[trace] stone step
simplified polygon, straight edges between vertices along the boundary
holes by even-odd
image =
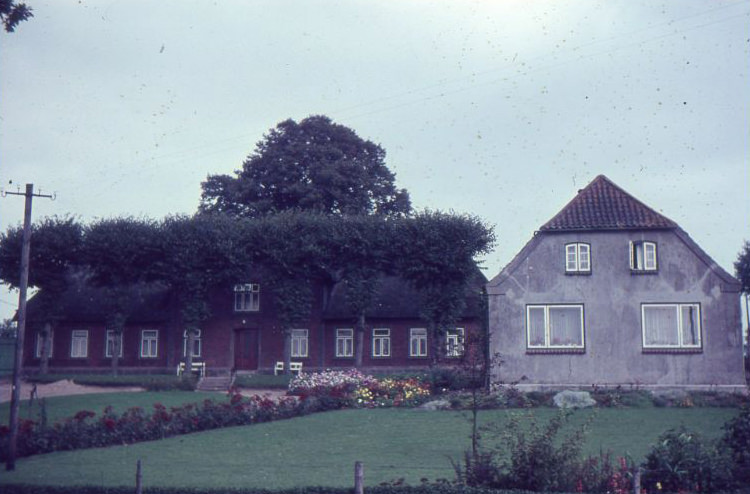
[[[214,376],[210,377],[204,377],[200,379],[197,385],[196,389],[202,391],[228,391],[232,383],[232,379],[231,376]]]

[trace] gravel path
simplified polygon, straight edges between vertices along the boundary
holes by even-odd
[[[44,384],[37,384],[36,387],[37,398],[58,396],[73,395],[96,393],[119,392],[134,392],[143,391],[142,387],[114,387],[86,386],[77,384],[69,380],[63,380],[52,383]],[[10,401],[11,395],[11,382],[4,380],[0,385],[0,402],[5,402]],[[32,383],[22,382],[20,392],[20,399],[29,399],[34,386]]]

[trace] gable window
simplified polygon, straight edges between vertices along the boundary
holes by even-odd
[[[192,353],[192,357],[201,357],[202,347],[202,333],[200,329],[195,329],[194,333]],[[183,333],[183,351],[182,353],[183,357],[187,357],[188,333],[187,329]]]
[[[528,305],[527,310],[526,324],[527,328],[527,348],[532,349],[584,349],[583,305]]]
[[[259,311],[259,284],[251,283],[247,284],[238,284],[234,286],[234,309],[238,312],[242,312]]]
[[[372,357],[390,357],[391,354],[390,329],[382,328],[372,329]]]
[[[336,329],[336,357],[353,357],[353,329]]]
[[[291,356],[294,358],[304,358],[308,356],[308,329],[293,329],[291,336]]]
[[[36,334],[35,355],[36,358],[41,358],[42,354],[42,350],[44,343],[44,338],[43,333],[39,332]],[[50,332],[48,337],[47,348],[47,357],[51,359],[53,352],[53,339],[54,333]]]
[[[71,352],[70,354],[71,358],[86,358],[88,349],[88,330],[73,330],[71,333]]]
[[[446,357],[461,357],[464,353],[464,341],[465,333],[463,328],[457,328],[453,329],[446,330]]]
[[[571,243],[565,245],[565,254],[566,258],[565,262],[565,266],[566,273],[591,273],[590,245],[586,243]]]
[[[158,330],[141,330],[141,347],[140,356],[143,358],[156,358],[158,355]]]
[[[647,241],[630,242],[630,266],[632,271],[641,272],[655,272],[657,269],[657,247],[656,243]]]
[[[642,304],[643,349],[655,348],[662,349],[701,349],[701,327],[700,308],[699,304]]]
[[[412,357],[423,357],[427,356],[427,330],[424,328],[410,328],[410,336],[409,355]]]
[[[114,353],[115,343],[117,343],[119,347],[118,355],[119,359],[123,357],[123,345],[122,332],[116,332],[113,330],[107,330],[106,334],[106,338],[105,357],[110,358],[112,357]]]

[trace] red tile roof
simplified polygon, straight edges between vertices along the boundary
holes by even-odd
[[[677,224],[647,206],[623,190],[603,175],[599,175],[587,186],[583,189],[556,215],[539,229],[543,231],[594,230],[603,229],[670,229],[677,228]]]

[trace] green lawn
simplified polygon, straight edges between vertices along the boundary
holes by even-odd
[[[71,417],[77,412],[83,410],[89,410],[99,414],[107,405],[111,405],[115,410],[120,412],[131,407],[141,407],[147,410],[151,410],[154,403],[161,403],[167,407],[181,405],[187,403],[201,402],[205,399],[212,399],[218,401],[227,399],[226,394],[220,393],[176,391],[162,391],[158,392],[124,392],[102,393],[51,397],[45,399],[48,421],[50,423],[63,418]],[[32,407],[29,407],[28,400],[22,400],[20,406],[20,418],[39,419],[40,404],[39,400],[34,400]],[[8,424],[10,406],[9,402],[0,403],[0,423]]]
[[[351,486],[353,465],[356,460],[364,461],[367,486],[404,477],[408,483],[418,484],[421,478],[454,478],[449,458],[457,459],[468,446],[469,423],[462,412],[427,412],[399,409],[375,410],[351,410],[323,413],[284,421],[205,432],[135,445],[48,454],[19,460],[16,471],[0,474],[0,483],[25,483],[67,485],[93,484],[103,486],[132,485],[136,460],[143,459],[144,486],[225,487],[254,487],[281,488],[306,485]],[[573,418],[574,423],[582,421],[592,413],[596,413],[586,445],[586,452],[592,454],[608,449],[619,455],[628,453],[640,461],[660,432],[682,424],[709,437],[721,435],[721,425],[737,413],[737,409],[701,408],[686,409],[666,408],[642,409],[604,409],[578,412]],[[483,421],[506,421],[509,413],[530,413],[523,411],[485,411],[481,416]],[[549,409],[536,409],[531,412],[540,418],[549,418],[557,411]]]

